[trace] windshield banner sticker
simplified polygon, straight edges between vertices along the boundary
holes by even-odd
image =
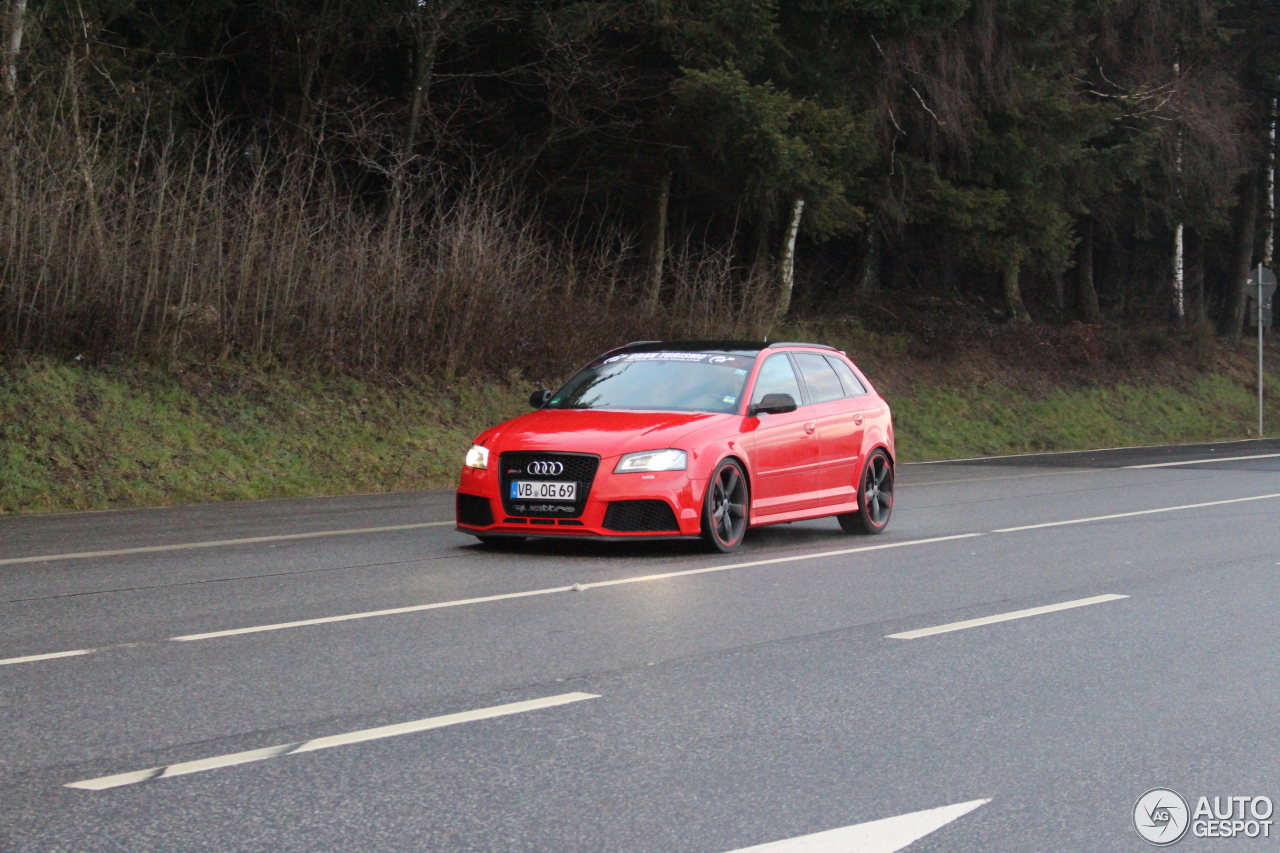
[[[606,359],[601,363],[608,364],[617,362],[664,361],[691,362],[706,362],[716,364],[724,364],[737,362],[738,358],[731,356],[713,356],[709,353],[671,352],[644,352],[619,355]]]

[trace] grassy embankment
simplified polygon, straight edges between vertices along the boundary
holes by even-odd
[[[181,368],[111,367],[35,359],[0,365],[0,512],[21,512],[449,487],[470,438],[485,426],[522,412],[531,383],[513,375],[501,381],[363,380],[230,365],[188,365]],[[1128,367],[1008,357],[983,349],[921,355],[907,338],[863,338],[849,349],[894,406],[900,460],[907,461],[1030,451],[1249,437],[1257,425],[1249,347],[1219,348],[1192,368],[1182,348],[1134,355]],[[1280,429],[1279,404],[1267,416]],[[1280,383],[1272,383],[1268,391],[1275,400]]]

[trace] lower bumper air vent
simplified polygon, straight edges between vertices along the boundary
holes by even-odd
[[[669,504],[661,500],[631,500],[609,502],[603,525],[607,529],[617,532],[679,532],[679,527],[676,518]]]
[[[457,496],[456,513],[457,522],[462,525],[481,527],[492,525],[494,521],[490,502],[487,498],[458,492]]]

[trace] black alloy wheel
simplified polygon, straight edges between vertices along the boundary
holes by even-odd
[[[857,511],[836,516],[845,533],[868,534],[879,534],[886,528],[892,511],[894,476],[892,463],[884,450],[878,449],[870,455],[860,477],[857,495],[859,507]]]
[[[739,464],[732,460],[726,460],[717,467],[709,482],[705,497],[702,518],[702,534],[704,542],[712,550],[725,553],[735,550],[742,542],[748,522],[749,493],[746,478]]]

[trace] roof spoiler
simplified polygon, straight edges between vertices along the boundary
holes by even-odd
[[[771,348],[789,346],[799,346],[810,347],[834,351],[838,351],[835,347],[827,345],[807,342],[786,341],[784,342],[778,342],[768,343],[766,347]]]

